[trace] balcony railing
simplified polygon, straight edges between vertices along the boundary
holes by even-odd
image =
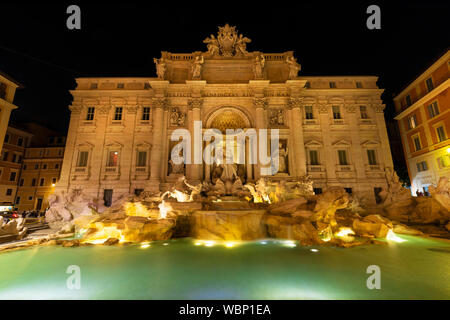
[[[323,165],[307,165],[307,171],[310,172],[321,172],[325,171],[325,169]]]

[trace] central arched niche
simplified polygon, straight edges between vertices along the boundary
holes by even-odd
[[[235,130],[238,129],[250,128],[251,126],[250,122],[246,114],[240,110],[236,108],[232,107],[221,107],[210,115],[206,124],[206,128],[212,128],[220,130],[222,133],[226,133],[226,129],[231,129]]]

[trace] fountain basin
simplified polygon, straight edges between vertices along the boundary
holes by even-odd
[[[406,242],[375,246],[362,246],[346,249],[331,247],[293,245],[284,241],[269,240],[238,243],[232,248],[216,243],[211,246],[196,246],[193,239],[185,239],[153,242],[143,249],[141,245],[117,246],[94,246],[67,248],[58,246],[38,247],[0,254],[0,299],[219,299],[450,299],[450,245],[448,241],[401,235]],[[70,265],[79,266],[81,271],[81,286],[79,290],[69,290],[66,285],[69,275],[66,271]],[[369,276],[366,269],[371,265],[379,265],[381,272],[381,289],[368,289],[366,283]]]

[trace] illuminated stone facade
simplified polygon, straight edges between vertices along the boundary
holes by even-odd
[[[61,177],[55,189],[67,191],[81,189],[92,196],[109,201],[122,195],[142,190],[154,191],[169,189],[182,174],[191,182],[212,181],[213,167],[205,164],[175,166],[170,164],[170,151],[176,143],[169,140],[175,129],[184,128],[194,134],[193,121],[201,121],[203,130],[208,128],[279,129],[281,151],[286,167],[269,179],[292,180],[307,174],[312,176],[317,192],[328,186],[341,185],[351,192],[374,202],[376,193],[386,186],[385,168],[393,167],[380,96],[383,91],[376,86],[377,76],[345,76],[319,77],[297,76],[300,68],[292,52],[276,53],[247,52],[246,45],[251,40],[238,34],[233,27],[225,26],[220,29],[217,37],[212,36],[206,39],[208,51],[183,54],[163,52],[161,59],[156,59],[157,78],[78,78],[76,90],[71,91],[74,98],[71,108],[71,116]],[[251,164],[247,162],[237,169],[244,182],[260,178],[260,164]]]

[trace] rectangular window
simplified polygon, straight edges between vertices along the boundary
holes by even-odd
[[[20,179],[19,186],[23,186],[24,184],[24,179],[22,179],[24,178]]]
[[[6,194],[8,196],[12,195],[12,189],[7,189]]]
[[[59,164],[55,164],[54,167],[54,169],[59,169]]]
[[[312,106],[305,106],[305,118],[308,119],[313,119],[313,110]]]
[[[4,152],[3,157],[3,161],[8,161],[8,157],[9,153],[8,152]]]
[[[15,204],[19,204],[20,202],[20,196],[16,197],[16,199]]]
[[[37,170],[39,169],[39,164],[35,164],[35,165],[34,169]]]
[[[322,194],[322,188],[313,188],[313,190],[316,195],[321,194]]]
[[[412,104],[412,103],[410,95],[406,95],[405,99],[406,101],[406,105],[409,106]]]
[[[345,190],[348,194],[352,194],[352,188],[344,188]]]
[[[19,155],[17,161],[17,163],[21,163],[22,161],[22,155]]]
[[[329,82],[330,89],[331,88],[336,88],[336,83],[334,82]]]
[[[47,164],[43,164],[43,168],[44,170],[47,169]]]
[[[116,121],[120,121],[122,120],[122,116],[123,108],[121,107],[116,107],[115,111],[114,120]]]
[[[78,156],[77,167],[86,167],[88,162],[88,158],[89,152],[87,151],[80,151]]]
[[[6,134],[4,140],[5,143],[8,143],[10,138],[10,135],[8,134]]]
[[[110,151],[108,155],[108,159],[107,166],[110,167],[116,167],[118,165],[118,161],[119,153],[116,151]]]
[[[23,138],[21,137],[19,137],[17,141],[17,145],[20,146],[24,145],[23,144]]]
[[[42,178],[40,180],[40,184],[38,185],[43,186],[44,186],[45,180],[46,179]]]
[[[36,186],[36,178],[33,178],[31,184],[31,186]]]
[[[428,169],[426,161],[421,161],[423,162],[418,162],[417,165],[417,170],[418,172],[427,171]]]
[[[340,107],[338,106],[332,106],[333,114],[333,118],[336,119],[341,119]]]
[[[318,152],[317,150],[311,150],[309,151],[310,159],[310,165],[319,165]]]
[[[98,89],[98,84],[96,83],[92,83],[91,82],[90,89]]]
[[[52,178],[52,184],[55,184],[57,179],[56,178]]]
[[[147,156],[147,152],[143,151],[138,151],[137,154],[137,167],[142,167],[146,166]]]
[[[439,141],[440,142],[445,141],[447,139],[444,128],[443,126],[440,126],[436,128],[437,134]]]
[[[369,165],[376,165],[377,163],[376,159],[376,155],[375,150],[367,150],[368,159],[369,163]]]
[[[92,121],[94,118],[95,111],[95,107],[88,107],[86,119],[88,121]]]
[[[117,86],[118,89],[123,89],[124,87],[124,83],[118,83]]]
[[[427,106],[428,111],[430,118],[432,118],[438,115],[439,115],[439,109],[437,103],[438,102],[433,102],[433,103]]]
[[[16,162],[17,156],[18,155],[14,154],[13,153],[12,162]]]
[[[432,91],[434,88],[434,86],[432,78],[431,77],[426,80],[426,84],[428,92]]]
[[[368,119],[367,109],[366,106],[360,106],[360,113],[361,119]]]
[[[142,120],[147,121],[150,119],[150,107],[144,107],[143,110],[142,116]]]
[[[415,146],[415,151],[421,150],[422,146],[421,148],[421,144],[419,136],[415,136],[414,138],[413,136],[414,148]]]
[[[348,165],[347,157],[347,153],[346,150],[338,150],[339,162],[340,165]]]
[[[416,115],[413,115],[408,118],[408,123],[409,129],[412,129],[416,127],[417,125],[417,120]]]
[[[12,172],[10,173],[10,177],[9,181],[15,181],[16,179],[16,172]]]
[[[309,81],[305,83],[305,88],[311,88],[310,83]]]
[[[356,88],[362,88],[362,83],[360,82],[356,82]]]

